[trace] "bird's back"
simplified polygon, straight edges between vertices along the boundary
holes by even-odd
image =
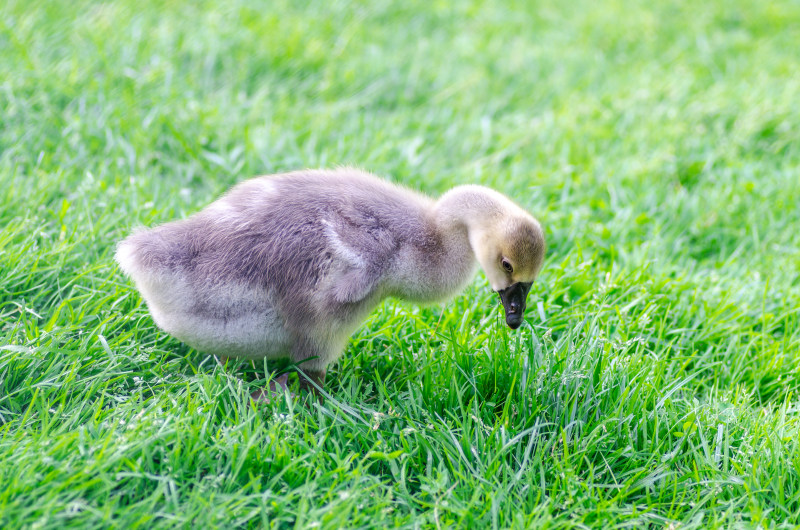
[[[341,314],[342,307],[369,293],[401,245],[430,245],[435,236],[426,217],[431,203],[427,198],[355,170],[307,171],[252,179],[241,183],[203,210],[188,218],[134,233],[120,244],[117,256],[122,267],[137,283],[155,316],[160,305],[162,312],[185,310],[231,319],[242,312],[262,310],[265,299],[287,320],[295,323],[313,320],[320,306]]]

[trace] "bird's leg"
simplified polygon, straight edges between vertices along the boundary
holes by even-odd
[[[287,379],[288,375],[284,373],[271,379],[267,388],[257,390],[251,393],[251,398],[258,403],[269,403],[274,399],[280,399],[288,389]],[[218,363],[224,368],[230,359],[229,357],[217,355],[215,357]],[[324,379],[324,370],[321,377]],[[292,397],[294,397],[293,393],[289,392]],[[302,387],[302,376],[301,378],[301,389]]]
[[[322,396],[320,390],[324,385],[326,373],[326,362],[320,362],[321,358],[325,358],[323,347],[314,341],[310,340],[306,337],[298,337],[293,346],[290,357],[292,361],[298,365],[299,387],[301,391],[315,395],[320,400]]]
[[[274,399],[282,397],[283,393],[288,390],[287,383],[288,374],[282,374],[271,379],[268,388],[260,389],[251,393],[251,398],[256,402],[270,403]]]
[[[299,386],[301,391],[312,393],[319,398],[322,397],[320,389],[324,388],[324,383],[326,375],[326,368],[314,370],[306,369],[299,373]]]
[[[221,366],[225,367],[230,358],[226,356],[217,355],[213,355],[217,361]]]

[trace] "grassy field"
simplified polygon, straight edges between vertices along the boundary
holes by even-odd
[[[4,0],[0,13],[0,528],[340,527],[607,528],[793,527],[800,524],[800,7],[797,1],[598,2],[292,1],[248,2],[54,1]],[[240,363],[228,371],[159,331],[113,260],[114,244],[133,228],[188,216],[237,181],[259,173],[352,164],[435,195],[458,183],[481,182],[512,196],[543,222],[550,253],[529,300],[528,325],[513,333],[503,325],[499,303],[481,275],[453,303],[423,309],[390,299],[358,331],[327,379],[331,397],[319,406],[292,401],[253,407],[248,394],[265,383],[265,366]]]

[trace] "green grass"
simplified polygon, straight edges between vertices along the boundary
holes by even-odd
[[[671,528],[792,527],[800,524],[800,6],[796,1],[604,2],[347,2],[278,0],[273,2],[38,2],[6,0],[0,12],[0,527],[432,527]],[[359,166],[435,195],[458,183],[481,182],[511,195],[544,223],[549,245],[547,263],[531,294],[526,326],[514,333],[503,326],[497,300],[482,277],[452,303],[422,309],[390,299],[358,331],[327,379],[331,398],[318,407],[291,401],[253,408],[248,393],[264,384],[265,368],[241,363],[227,371],[157,330],[135,290],[113,263],[114,244],[133,228],[187,216],[241,178],[284,170],[346,164]]]

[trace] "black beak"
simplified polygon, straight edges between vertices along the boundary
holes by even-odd
[[[517,329],[522,324],[524,312],[526,308],[526,299],[533,283],[527,283],[517,282],[502,290],[497,291],[500,296],[505,312],[507,325],[512,329]]]

